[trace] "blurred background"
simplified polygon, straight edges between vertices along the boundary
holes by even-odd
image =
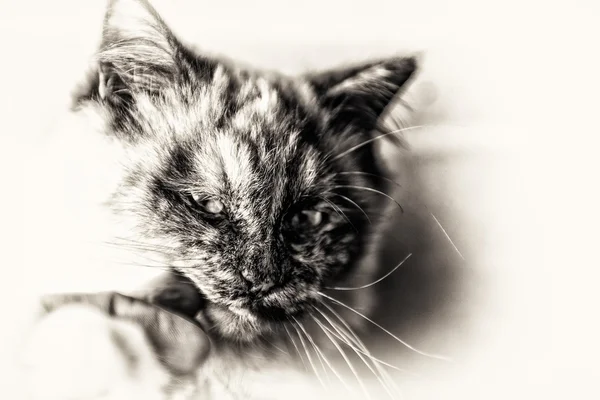
[[[597,270],[600,265],[595,247],[599,236],[595,231],[598,177],[598,70],[599,5],[594,1],[521,1],[485,2],[470,0],[383,1],[311,0],[298,2],[264,1],[153,0],[154,5],[179,37],[201,49],[255,65],[291,73],[379,56],[418,51],[425,53],[419,81],[434,83],[438,100],[418,115],[418,122],[430,126],[406,135],[410,149],[394,153],[391,164],[403,189],[395,194],[407,212],[395,216],[382,259],[393,267],[405,252],[413,252],[412,261],[380,285],[387,302],[375,318],[409,342],[432,352],[448,353],[456,361],[450,365],[425,360],[382,339],[375,353],[422,376],[403,378],[406,398],[520,398],[591,397],[592,383],[600,377],[600,369],[592,362],[598,351]],[[2,242],[7,250],[2,281],[2,309],[10,308],[11,292],[24,289],[14,285],[16,275],[26,284],[22,271],[31,248],[22,229],[19,193],[33,182],[23,182],[18,173],[30,145],[56,124],[67,103],[70,90],[81,76],[98,43],[105,2],[100,0],[2,1],[0,20],[2,94],[1,169],[4,173]]]

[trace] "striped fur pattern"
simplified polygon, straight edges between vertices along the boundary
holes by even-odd
[[[168,363],[154,362],[172,355],[178,344],[147,343],[148,327],[144,333],[129,312],[123,322],[112,307],[106,315],[85,316],[105,326],[94,331],[115,352],[112,362],[131,365],[130,353],[141,360],[136,375],[150,385],[145,398],[205,398],[197,390],[210,391],[209,398],[253,398],[266,370],[282,374],[281,384],[296,378],[281,363],[280,345],[289,350],[306,336],[323,350],[332,345],[318,319],[338,317],[349,329],[357,328],[360,319],[355,313],[328,311],[324,293],[336,286],[358,287],[374,281],[378,263],[373,255],[390,204],[384,163],[376,147],[385,129],[380,124],[382,114],[417,70],[416,58],[392,57],[327,71],[291,76],[238,66],[235,62],[197,53],[176,38],[147,0],[111,0],[105,20],[103,40],[88,80],[77,89],[73,103],[73,115],[90,121],[118,159],[116,182],[112,182],[102,204],[119,225],[120,236],[113,241],[191,284],[201,298],[202,309],[194,316],[210,339],[211,355],[188,375],[174,372]],[[352,308],[366,312],[377,302],[372,289],[336,292],[335,297]],[[155,309],[137,306],[140,320],[170,318]],[[167,392],[175,386],[189,395],[178,397]],[[48,347],[48,335],[40,334],[40,349]],[[171,325],[158,323],[154,335],[160,338],[160,330]],[[129,382],[122,398],[140,397],[129,392]]]
[[[301,317],[311,305],[319,301],[318,290],[355,274],[377,228],[378,218],[387,200],[376,191],[386,191],[384,174],[372,143],[360,147],[377,133],[379,116],[417,68],[415,58],[391,58],[320,73],[290,76],[238,67],[227,61],[196,54],[178,40],[146,1],[140,0],[112,0],[106,17],[103,42],[97,56],[97,70],[76,96],[73,110],[101,116],[104,134],[114,138],[124,150],[123,179],[106,203],[118,217],[130,222],[130,238],[146,249],[151,248],[162,263],[190,279],[207,299],[206,315],[216,336],[227,340],[252,343],[257,338],[281,334],[282,322]],[[222,212],[215,216],[196,204],[195,199],[220,205]],[[305,215],[319,219],[315,225]]]

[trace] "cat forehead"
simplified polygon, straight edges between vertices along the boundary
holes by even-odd
[[[282,194],[288,190],[288,183],[299,189],[309,188],[317,183],[323,157],[316,148],[308,146],[303,147],[298,145],[298,131],[286,131],[280,141],[264,140],[255,140],[247,136],[243,137],[235,132],[226,130],[211,133],[199,140],[174,143],[166,153],[164,148],[156,150],[161,153],[159,170],[169,171],[167,179],[174,179],[176,185],[184,185],[184,189],[194,190],[219,196],[226,194],[243,197],[251,193],[255,196],[271,194]]]
[[[281,121],[301,109],[315,118],[323,117],[318,106],[312,87],[302,79],[291,79],[274,74],[254,75],[244,70],[227,69],[219,64],[210,77],[200,74],[195,79],[171,84],[163,88],[159,96],[152,96],[142,92],[134,94],[136,107],[133,119],[140,119],[142,123],[147,119],[152,122],[155,117],[166,119],[180,126],[172,126],[174,133],[182,134],[193,133],[193,126],[220,124],[226,119],[234,128],[243,129],[251,122],[255,124],[261,120],[263,124],[281,125]],[[151,132],[155,127],[146,125]],[[189,130],[179,129],[185,127]]]
[[[315,181],[321,155],[317,147],[304,144],[307,130],[314,136],[322,119],[310,88],[304,82],[288,82],[284,84],[262,77],[247,77],[243,79],[221,68],[217,68],[209,85],[203,85],[200,89],[183,86],[174,86],[165,89],[159,98],[153,98],[142,93],[136,98],[135,129],[140,130],[141,146],[151,150],[154,155],[156,167],[163,170],[166,162],[171,167],[201,175],[203,184],[218,190],[227,184],[231,187],[244,188],[254,185],[260,178],[258,172],[283,175],[283,166],[294,163],[291,171],[296,173],[295,179],[301,179],[303,184],[310,185]],[[147,152],[142,161],[148,159]]]
[[[318,147],[301,139],[302,131],[293,127],[280,127],[275,131],[263,125],[258,125],[253,128],[239,129],[228,126],[221,128],[196,127],[184,134],[156,137],[152,140],[146,140],[132,151],[137,167],[134,171],[143,173],[150,176],[157,176],[185,190],[196,190],[212,195],[235,194],[244,196],[250,193],[257,195],[277,192],[281,193],[287,190],[288,185],[293,185],[297,190],[308,189],[319,183],[319,175],[323,173],[323,166],[325,155]]]

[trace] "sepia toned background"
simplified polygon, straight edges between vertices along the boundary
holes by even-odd
[[[386,300],[376,319],[419,348],[451,355],[455,363],[448,365],[422,359],[380,338],[378,352],[397,364],[420,373],[421,378],[403,378],[406,398],[592,398],[593,383],[600,379],[600,370],[594,361],[598,353],[598,286],[600,262],[596,251],[599,235],[596,231],[598,172],[598,39],[599,6],[593,1],[520,1],[486,2],[466,0],[390,1],[246,1],[156,0],[152,2],[183,41],[195,44],[198,48],[256,65],[291,73],[400,52],[423,52],[423,69],[418,81],[433,83],[437,100],[418,117],[427,127],[405,135],[411,149],[394,153],[391,164],[402,187],[396,194],[406,211],[394,218],[383,260],[393,266],[406,251],[414,253],[409,263],[380,286]],[[0,232],[5,250],[0,305],[9,325],[14,292],[26,290],[31,275],[23,273],[32,246],[20,220],[28,213],[20,206],[19,195],[36,183],[21,180],[18,171],[27,161],[27,148],[57,123],[66,105],[71,87],[81,77],[98,41],[105,1],[58,0],[54,1],[2,1],[0,19],[2,94],[1,169],[6,175],[3,181],[3,225]],[[44,193],[40,193],[40,207],[44,207]]]

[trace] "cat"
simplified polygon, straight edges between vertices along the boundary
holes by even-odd
[[[89,154],[73,143],[87,142],[91,150],[107,149],[99,159],[107,168],[93,171],[97,180],[87,182],[93,192],[84,193],[106,212],[106,223],[96,229],[111,238],[111,245],[131,257],[133,266],[150,265],[153,272],[167,270],[167,280],[185,281],[200,297],[198,309],[184,310],[180,303],[167,305],[168,313],[154,297],[143,301],[133,292],[111,286],[116,292],[87,295],[51,311],[37,326],[29,348],[29,364],[42,371],[34,376],[48,378],[56,353],[44,358],[44,349],[61,349],[68,335],[61,334],[69,324],[82,327],[73,332],[81,338],[86,326],[95,326],[96,339],[83,335],[96,344],[101,342],[115,381],[128,376],[123,385],[107,383],[115,391],[102,394],[115,398],[270,398],[260,385],[298,381],[298,397],[317,396],[318,389],[297,372],[300,361],[312,364],[325,361],[327,350],[337,348],[336,340],[346,341],[360,355],[369,356],[351,332],[358,331],[378,298],[370,285],[379,275],[376,251],[392,202],[385,161],[378,146],[383,139],[393,139],[400,130],[389,133],[381,122],[389,106],[416,76],[419,58],[411,56],[373,60],[333,70],[291,76],[244,67],[224,58],[204,55],[181,42],[146,0],[112,0],[106,13],[102,42],[89,78],[75,91],[70,132],[63,143],[73,149],[83,168]],[[199,352],[191,368],[174,372],[169,353],[161,360],[160,347],[148,340],[178,326],[196,330],[194,334],[173,339],[175,351]],[[126,305],[121,309],[93,308],[93,304],[107,302]],[[43,391],[38,398],[49,398],[48,383],[30,385]],[[167,322],[158,328],[138,322],[146,318]],[[133,359],[141,369],[134,374],[126,372]],[[87,377],[96,376],[84,366],[77,370]],[[136,274],[131,285],[141,285],[143,280]],[[188,314],[189,319],[174,319],[176,314]],[[79,214],[81,224],[92,223]],[[365,286],[364,290],[338,290]],[[164,281],[154,287],[164,289]]]

